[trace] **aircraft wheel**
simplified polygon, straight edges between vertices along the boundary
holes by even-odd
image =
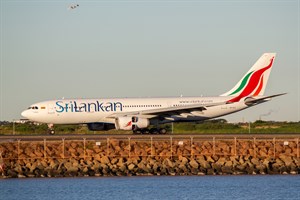
[[[53,129],[49,129],[48,132],[50,135],[54,135],[55,134],[55,130]]]
[[[140,129],[136,129],[138,130],[134,130],[133,133],[136,134],[142,134],[142,130]]]
[[[146,129],[142,129],[142,134],[149,134],[149,129],[145,128]]]
[[[154,128],[151,128],[150,130],[150,134],[159,134],[159,133],[158,129]]]
[[[166,134],[167,132],[167,130],[163,128],[162,127],[159,131],[160,134]]]

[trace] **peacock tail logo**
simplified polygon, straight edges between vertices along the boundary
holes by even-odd
[[[234,95],[238,93],[240,94],[232,99],[231,99],[227,102],[231,103],[240,101],[240,99],[249,95],[252,94],[252,96],[258,96],[262,89],[264,84],[264,78],[263,74],[266,70],[270,69],[273,63],[274,58],[275,57],[271,58],[270,63],[269,65],[263,68],[256,71],[249,72],[243,79],[241,82],[241,83],[238,88],[229,95],[230,96]]]

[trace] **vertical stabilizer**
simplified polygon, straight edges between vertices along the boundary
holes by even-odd
[[[219,96],[230,96],[235,97],[232,99],[228,101],[230,102],[236,102],[240,100],[242,98],[248,96],[258,96],[263,95],[266,87],[267,83],[271,70],[276,54],[277,53],[264,53],[258,60],[251,68],[243,77],[232,89],[225,93]]]

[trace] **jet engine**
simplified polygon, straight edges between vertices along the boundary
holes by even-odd
[[[88,123],[87,125],[89,130],[94,131],[108,130],[115,129],[115,125],[114,124],[106,123]]]
[[[132,116],[134,117],[121,117],[117,118],[115,122],[115,126],[117,130],[135,130],[139,129],[146,128],[150,125],[150,120],[145,118],[136,117]]]

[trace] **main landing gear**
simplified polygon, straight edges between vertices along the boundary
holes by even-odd
[[[166,134],[167,132],[167,130],[163,128],[157,129],[159,128],[153,128],[149,129],[145,128],[143,129],[141,129],[133,130],[134,135],[135,134]]]

